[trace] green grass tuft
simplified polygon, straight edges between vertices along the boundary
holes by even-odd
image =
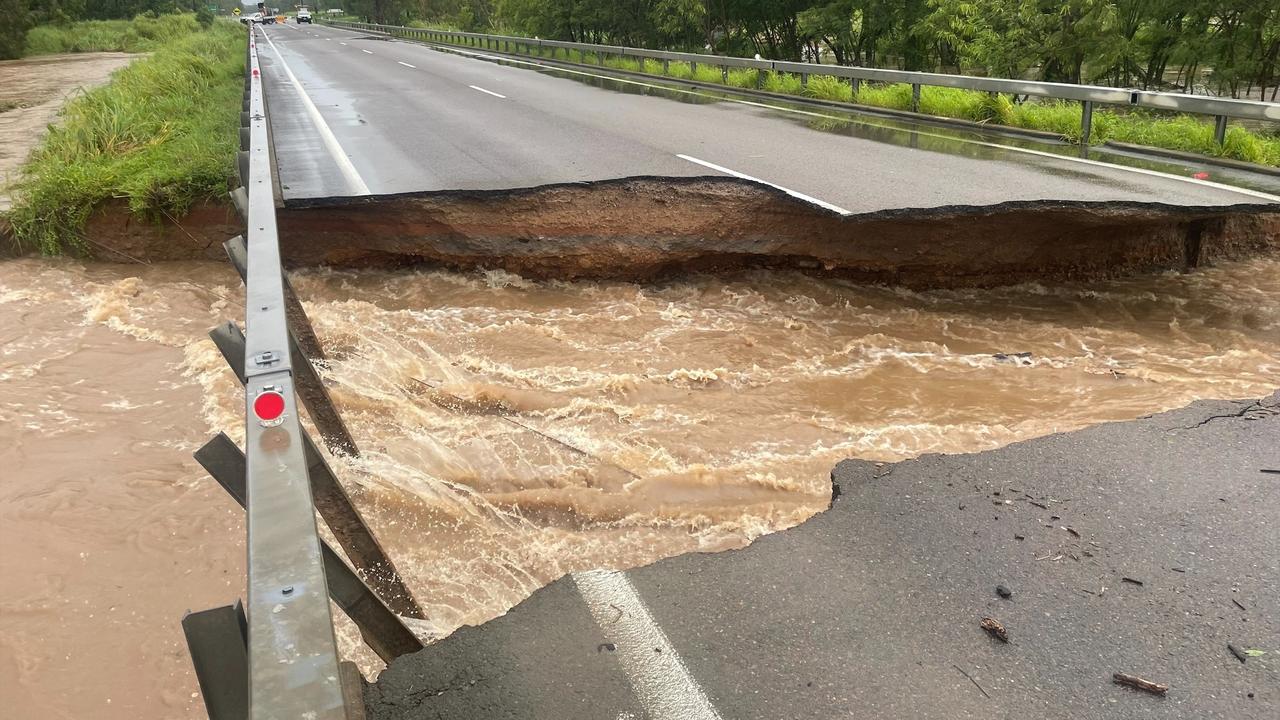
[[[852,87],[845,81],[832,76],[818,75],[811,75],[803,93],[809,97],[831,101],[848,102],[852,101]]]
[[[803,94],[804,88],[798,76],[785,73],[769,71],[765,73],[762,88],[769,92],[797,95]]]
[[[731,69],[729,73],[728,82],[729,86],[741,88],[753,89],[763,82],[760,71],[755,69]]]
[[[239,24],[217,22],[207,31],[195,32],[156,49],[154,54],[118,71],[109,84],[93,90],[70,102],[31,158],[16,185],[16,204],[8,216],[19,244],[37,247],[46,254],[85,251],[82,228],[95,207],[112,198],[126,198],[132,212],[153,219],[166,214],[178,216],[198,202],[224,197],[233,173],[238,140],[238,119],[243,87],[245,31]]]

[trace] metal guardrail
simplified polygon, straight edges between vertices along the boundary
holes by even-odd
[[[686,62],[694,69],[700,64],[722,68],[722,76],[727,76],[728,68],[745,68],[799,75],[803,83],[812,75],[832,76],[849,80],[856,96],[860,82],[904,83],[912,86],[912,112],[919,112],[920,93],[923,86],[956,88],[994,93],[1018,94],[1082,102],[1082,144],[1088,144],[1091,133],[1093,105],[1100,104],[1147,108],[1215,117],[1215,141],[1224,143],[1228,118],[1280,122],[1280,103],[1216,98],[1174,93],[1096,86],[968,76],[872,68],[778,61],[569,42],[509,36],[447,31],[390,25],[339,21],[324,21],[334,26],[443,43],[462,44],[496,50],[542,56],[542,48],[551,48],[553,60],[559,50],[572,51],[595,54],[602,63],[609,56],[661,60],[665,71],[670,62]]]
[[[359,669],[337,656],[330,599],[355,623],[364,642],[387,664],[424,646],[402,618],[427,619],[402,576],[299,421],[304,406],[326,445],[336,454],[359,456],[358,448],[309,358],[324,355],[302,306],[281,267],[266,102],[256,43],[259,30],[250,26],[246,48],[246,71],[237,168],[240,185],[230,196],[248,229],[223,244],[231,263],[246,284],[245,333],[230,320],[210,331],[210,337],[245,390],[245,452],[221,432],[195,452],[193,456],[247,514],[248,602],[187,614],[181,621],[210,720],[363,720],[364,710]],[[339,550],[319,538],[315,518],[317,510],[332,532]]]
[[[318,536],[294,384],[276,220],[266,111],[256,45],[257,29],[250,27],[248,55],[248,149],[241,161],[247,219],[246,334],[244,362],[245,382],[247,493],[249,717],[255,720],[308,717],[317,720],[344,720],[346,713],[320,541]]]

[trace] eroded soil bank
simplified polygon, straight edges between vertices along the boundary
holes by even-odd
[[[458,269],[503,269],[529,278],[647,280],[687,272],[723,271],[759,267],[786,269],[917,288],[980,287],[1031,281],[1096,279],[1155,271],[1189,269],[1221,260],[1243,258],[1280,245],[1280,204],[1188,207],[1163,204],[1043,201],[882,211],[840,216],[767,187],[730,178],[630,178],[613,181],[549,186],[514,191],[446,192],[320,199],[290,203],[278,212],[284,255],[291,266],[388,267],[423,264]],[[101,259],[176,260],[219,257],[218,241],[237,233],[238,219],[229,208],[201,207],[177,224],[157,225],[129,218],[120,207],[105,208],[93,217],[86,234],[94,239],[94,254]]]

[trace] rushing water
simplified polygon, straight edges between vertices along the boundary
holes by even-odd
[[[830,466],[850,455],[888,461],[930,452],[965,452],[1182,405],[1199,397],[1255,397],[1271,390],[1280,376],[1280,256],[1195,272],[1093,284],[922,293],[860,286],[788,273],[686,278],[658,284],[530,282],[504,273],[310,271],[294,277],[331,359],[322,370],[364,453],[333,462],[407,576],[439,634],[493,617],[563,573],[588,567],[637,565],[682,552],[724,550],[801,521],[828,505]],[[238,388],[204,334],[213,324],[242,314],[239,282],[224,265],[198,263],[124,266],[27,259],[0,263],[0,695],[14,717],[199,717],[202,713],[177,623],[183,611],[227,603],[242,592],[242,515],[189,457],[217,429],[238,437]]]

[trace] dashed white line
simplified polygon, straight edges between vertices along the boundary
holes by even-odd
[[[346,46],[348,44],[345,42],[340,42],[340,45]]]
[[[596,570],[572,574],[572,578],[604,636],[616,645],[619,660],[637,696],[652,720],[721,720],[721,716],[691,674],[624,573],[612,571]]]
[[[416,66],[413,65],[402,61],[396,61],[401,65],[411,68],[416,69]]]
[[[682,154],[677,154],[678,158],[742,179],[772,187],[798,199],[811,203],[842,215],[852,215],[851,211],[779,185],[703,160]]]
[[[318,110],[287,64],[282,55],[268,34],[263,32],[266,37],[288,78],[300,97],[308,114],[323,142],[348,184],[354,195],[370,195],[371,191],[363,180]]]
[[[479,91],[499,98],[506,99],[506,96],[478,86],[473,85],[469,85],[470,88]]]
[[[366,49],[361,49],[361,51],[367,54],[374,54],[373,52]]]

